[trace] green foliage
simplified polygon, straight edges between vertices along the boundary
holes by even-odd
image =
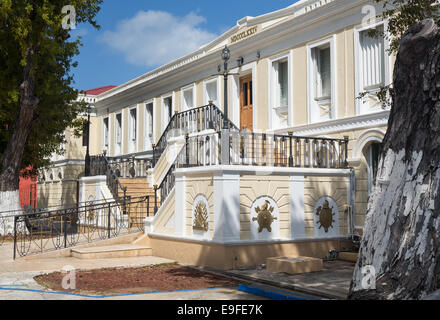
[[[373,28],[369,33],[370,36],[382,36],[390,41],[390,53],[397,53],[399,46],[399,42],[403,35],[408,29],[411,26],[427,18],[432,18],[436,21],[440,16],[440,7],[437,0],[374,0],[377,4],[382,4],[384,11],[380,16],[384,19],[388,19],[388,25],[387,30],[381,31]]]
[[[49,157],[53,153],[62,154],[62,145],[65,141],[65,129],[69,127],[74,128],[77,133],[82,129],[83,120],[78,120],[78,116],[85,111],[85,103],[75,103],[78,92],[72,88],[73,78],[71,67],[77,64],[72,60],[79,53],[80,39],[71,39],[69,30],[63,29],[62,22],[66,15],[61,9],[66,5],[72,5],[76,11],[76,24],[87,23],[99,29],[95,18],[100,9],[101,0],[0,0],[0,157],[2,157],[8,141],[12,135],[15,123],[20,110],[20,86],[23,81],[24,68],[27,63],[29,49],[34,49],[36,53],[31,58],[33,68],[31,72],[35,77],[35,95],[39,100],[32,126],[32,131],[26,145],[21,167],[25,168],[31,165],[35,168],[47,165]]]

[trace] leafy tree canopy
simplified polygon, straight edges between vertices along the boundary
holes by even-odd
[[[388,19],[388,26],[386,32],[381,32],[375,29],[371,31],[370,35],[374,36],[379,35],[383,36],[390,41],[390,53],[397,53],[400,40],[405,32],[413,25],[425,19],[430,18],[437,20],[440,16],[440,4],[438,0],[373,0],[377,3],[382,5],[384,11],[380,16],[384,19]]]
[[[78,93],[72,86],[74,82],[71,68],[78,64],[72,60],[78,54],[81,43],[81,38],[71,39],[70,30],[63,27],[63,22],[70,24],[71,20],[66,20],[66,16],[73,11],[62,10],[67,4],[75,8],[76,18],[76,24],[89,23],[96,28],[100,28],[95,19],[100,9],[101,0],[0,0],[0,158],[2,157],[8,142],[13,133],[16,120],[20,111],[20,85],[22,84],[24,71],[31,48],[36,53],[31,56],[32,65],[31,74],[35,76],[35,95],[39,101],[34,116],[31,133],[27,141],[21,164],[22,169],[32,166],[36,168],[47,165],[51,154],[55,153],[62,154],[62,145],[65,141],[64,129],[71,127],[79,135],[84,121],[77,117],[85,110],[85,104],[74,102],[77,98]]]

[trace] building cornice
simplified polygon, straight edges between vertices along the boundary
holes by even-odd
[[[61,160],[52,162],[48,167],[42,169],[56,168],[64,166],[73,165],[83,165],[85,164],[85,160],[83,159],[68,159],[64,160]]]
[[[300,126],[296,126],[275,130],[274,131],[275,134],[284,134],[287,132],[292,131],[295,136],[312,136],[335,133],[368,128],[372,127],[387,126],[390,112],[388,109],[380,112],[339,119],[316,123],[309,124]]]
[[[257,166],[247,166],[225,165],[214,165],[212,166],[189,168],[180,168],[176,169],[175,174],[176,178],[186,176],[203,174],[222,175],[228,174],[235,175],[242,175],[247,174],[251,175],[264,176],[270,175],[273,176],[277,175],[298,176],[350,176],[350,169],[310,168],[297,168],[273,167],[267,166],[263,167]],[[233,177],[229,179],[235,180],[237,178]],[[223,176],[220,179],[228,179]]]

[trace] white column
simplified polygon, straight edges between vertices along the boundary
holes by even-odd
[[[291,238],[293,239],[306,238],[305,225],[305,220],[304,197],[304,192],[305,176],[290,176],[290,203],[291,225]]]
[[[236,241],[240,240],[240,174],[230,174],[222,172],[214,173],[214,235],[213,239],[217,241]]]
[[[174,215],[175,223],[175,236],[185,236],[186,230],[185,231],[186,225],[186,207],[185,186],[186,188],[185,176],[176,176],[175,181],[175,211]]]

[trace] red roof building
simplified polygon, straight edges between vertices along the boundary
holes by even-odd
[[[91,95],[96,96],[108,91],[118,86],[110,85],[109,86],[105,86],[97,88],[86,90],[81,91],[80,93],[83,94]]]

